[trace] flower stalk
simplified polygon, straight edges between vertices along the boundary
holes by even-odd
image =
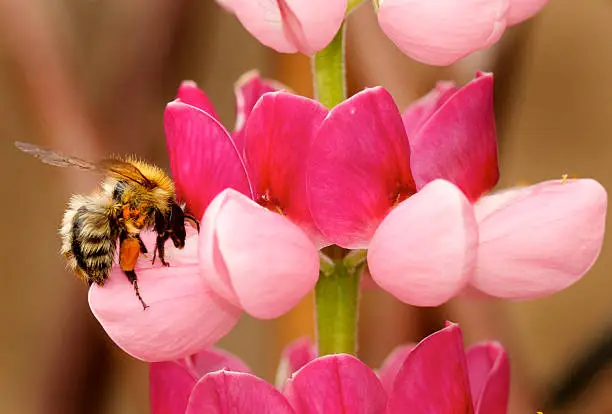
[[[321,269],[315,292],[318,349],[319,355],[325,355],[339,353],[356,354],[356,341],[359,288],[359,277],[364,264],[360,257],[354,258],[358,260],[332,260],[321,253]],[[316,54],[312,60],[315,97],[325,106],[331,109],[346,99],[345,48],[345,24],[343,24],[330,44],[324,49]]]
[[[325,106],[330,109],[346,99],[347,95],[346,88],[345,63],[345,24],[343,24],[329,45],[314,56],[312,60],[315,98]]]
[[[356,267],[348,267],[343,260],[335,263],[332,274],[328,275],[321,273],[315,289],[315,299],[316,307],[318,352],[320,356],[339,353],[356,354],[356,340],[358,313],[359,285],[360,275],[363,268],[363,263]]]

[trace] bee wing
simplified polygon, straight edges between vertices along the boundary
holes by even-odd
[[[99,168],[93,163],[80,159],[81,158],[67,156],[59,152],[45,149],[32,144],[18,141],[16,141],[15,146],[22,151],[31,155],[39,159],[44,163],[51,165],[62,167],[75,167],[86,170],[95,170]]]
[[[33,144],[16,141],[15,146],[22,151],[31,155],[39,159],[44,163],[55,166],[64,167],[72,167],[104,173],[108,173],[119,179],[126,179],[137,183],[147,188],[154,188],[155,184],[145,177],[139,169],[129,162],[113,158],[104,159],[95,163],[89,162],[79,158],[65,155],[60,152],[46,149],[37,146]]]

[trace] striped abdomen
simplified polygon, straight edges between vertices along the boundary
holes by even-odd
[[[113,222],[112,201],[94,194],[93,196],[74,196],[70,201],[68,209],[65,214],[60,232],[63,238],[62,251],[68,261],[68,265],[80,277],[90,284],[95,283],[102,285],[106,280],[112,267],[118,235],[118,228]]]

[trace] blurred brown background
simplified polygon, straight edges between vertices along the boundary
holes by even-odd
[[[182,79],[195,79],[210,96],[227,126],[234,125],[233,83],[243,72],[257,67],[264,76],[277,78],[303,94],[310,95],[309,60],[300,56],[279,55],[262,47],[231,17],[210,0],[134,0],[130,1],[0,0],[0,105],[2,213],[5,231],[1,244],[3,270],[0,299],[0,413],[148,413],[147,365],[122,354],[107,338],[87,308],[86,288],[64,270],[56,231],[65,203],[72,192],[89,191],[97,178],[51,168],[19,153],[11,146],[14,139],[26,140],[92,159],[107,153],[135,153],[166,166],[162,111]],[[349,84],[353,91],[379,83],[388,88],[401,108],[428,91],[439,78],[466,82],[477,69],[495,71],[501,156],[502,187],[560,177],[564,173],[596,178],[607,187],[612,183],[611,149],[612,117],[612,3],[604,0],[589,1],[555,0],[537,18],[509,31],[495,48],[473,56],[449,68],[432,68],[412,62],[398,52],[379,30],[368,4],[351,15],[348,34]],[[611,283],[612,247],[606,242],[600,259],[588,276],[571,288],[550,298],[521,303],[455,301],[440,309],[417,310],[398,303],[383,292],[365,292],[362,303],[360,355],[375,367],[396,344],[421,339],[449,318],[461,323],[468,343],[489,337],[501,340],[510,352],[513,372],[512,413],[612,413],[612,373],[610,369],[612,325]],[[299,335],[312,335],[312,305],[310,297],[292,313],[269,323],[246,318],[220,345],[238,354],[260,375],[272,381],[282,346]]]

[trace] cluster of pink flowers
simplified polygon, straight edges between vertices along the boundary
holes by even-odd
[[[201,220],[201,232],[190,231],[183,251],[168,247],[169,269],[139,260],[140,291],[152,307],[140,313],[127,278],[113,276],[103,288],[93,286],[90,292],[90,307],[111,338],[129,354],[147,361],[172,360],[194,354],[215,343],[235,325],[242,311],[262,319],[276,318],[291,309],[314,287],[319,275],[319,248],[333,243],[348,249],[367,248],[368,271],[376,284],[406,303],[421,306],[436,306],[465,291],[509,299],[530,299],[550,294],[573,284],[590,268],[600,251],[604,230],[607,197],[602,185],[591,179],[559,179],[487,195],[498,179],[497,149],[493,107],[493,75],[480,73],[462,89],[445,82],[401,114],[387,91],[379,87],[362,91],[329,111],[314,100],[277,90],[279,85],[263,81],[254,73],[243,77],[236,88],[238,99],[238,123],[232,136],[219,122],[207,97],[191,82],[182,83],[176,100],[167,106],[165,118],[168,152],[179,196]],[[146,244],[152,242],[153,235],[143,235]]]
[[[491,46],[500,39],[506,28],[517,24],[533,16],[546,4],[548,0],[373,0],[380,28],[404,53],[421,62],[436,65],[448,65],[471,53]],[[289,53],[299,52],[310,56],[327,46],[343,24],[348,7],[349,11],[363,0],[270,0],[257,1],[245,0],[216,0],[225,8],[236,15],[246,29],[262,43],[280,52]]]
[[[236,414],[259,413],[291,414],[295,413],[310,414],[338,413],[388,414],[414,412],[423,413],[450,413],[455,412],[480,414],[505,412],[508,400],[509,384],[509,366],[506,353],[498,343],[490,342],[475,345],[464,351],[461,332],[457,324],[450,325],[422,340],[419,344],[399,347],[388,356],[380,369],[376,373],[356,358],[349,355],[334,355],[316,358],[316,351],[307,341],[299,341],[287,348],[279,367],[277,388],[250,373],[249,368],[235,356],[213,349],[201,352],[184,360],[153,363],[150,368],[152,414],[194,414],[203,413]]]

